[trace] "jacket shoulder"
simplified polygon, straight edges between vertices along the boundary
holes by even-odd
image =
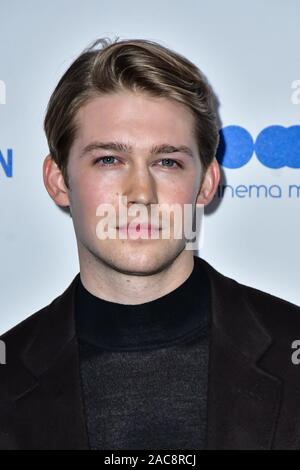
[[[56,297],[48,304],[33,313],[17,324],[0,336],[0,340],[7,342],[12,342],[17,343],[25,337],[27,341],[34,337],[38,326],[42,321],[47,319],[47,326],[51,326],[58,318],[53,319],[51,313],[55,316],[54,312],[57,311],[58,317],[60,313],[60,309],[66,307],[66,304],[61,305],[61,301],[64,300],[65,302],[70,300],[76,287],[79,276],[79,272],[62,293]]]
[[[0,336],[0,340],[4,342],[6,345],[10,345],[10,350],[17,352],[22,346],[24,342],[29,343],[31,338],[33,339],[35,335],[35,332],[41,318],[45,315],[49,314],[49,312],[59,298],[59,296],[52,301],[50,303],[31,314],[23,320],[1,335]]]
[[[261,322],[272,335],[279,338],[289,338],[298,334],[300,340],[300,306],[274,295],[244,284],[231,277],[227,276],[223,274],[202,258],[196,258],[197,262],[201,263],[206,270],[216,288],[215,294],[221,296],[221,300],[223,295],[233,298],[241,298],[245,304],[249,307],[252,312],[252,316]],[[242,310],[239,315],[243,315]]]
[[[266,327],[276,336],[276,334],[283,335],[297,334],[300,330],[300,307],[293,303],[281,298],[253,287],[242,284],[235,281],[242,290],[244,297]]]

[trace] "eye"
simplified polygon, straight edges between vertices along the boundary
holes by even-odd
[[[103,156],[105,157],[100,157],[95,160],[94,163],[97,164],[101,162],[101,166],[112,166],[113,162],[112,160],[116,160],[116,157],[112,156]]]
[[[165,158],[161,160],[161,162],[165,162],[168,164],[166,165],[162,165],[168,168],[172,168],[181,167],[180,163],[175,160],[167,158]],[[175,162],[176,166],[173,165]],[[171,165],[169,164],[170,162],[171,164]]]

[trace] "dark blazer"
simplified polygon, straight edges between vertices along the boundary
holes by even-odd
[[[300,449],[300,365],[294,365],[291,358],[294,351],[291,347],[293,340],[300,340],[300,308],[286,301],[241,284],[219,273],[207,261],[201,260],[210,280],[212,306],[208,393],[208,449]],[[5,341],[7,350],[6,365],[0,365],[0,449],[88,449],[88,444],[80,382],[78,345],[74,326],[74,293],[79,277],[79,272],[68,288],[47,306],[29,317],[3,335],[1,339]]]

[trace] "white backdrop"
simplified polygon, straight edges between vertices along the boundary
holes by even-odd
[[[300,124],[300,83],[299,56],[300,30],[299,26],[300,4],[299,0],[226,0],[187,0],[181,2],[154,0],[113,0],[109,2],[100,0],[0,0],[0,190],[1,212],[0,249],[0,334],[49,302],[66,288],[79,270],[75,238],[71,219],[54,205],[43,186],[42,175],[42,162],[48,150],[42,127],[47,102],[59,78],[81,50],[98,37],[143,38],[154,40],[185,55],[202,69],[218,95],[222,127],[239,126],[247,131],[257,146],[257,135],[270,126],[290,127]],[[299,245],[300,233],[299,208],[300,192],[289,185],[300,185],[299,127],[293,132],[284,132],[281,141],[274,129],[252,153],[252,159],[238,168],[223,168],[226,182],[232,189],[222,198],[217,199],[217,208],[213,211],[208,209],[205,217],[203,245],[199,254],[221,272],[243,283],[271,293],[300,305],[299,273],[300,255]],[[227,147],[227,162],[239,167],[238,152],[251,149],[236,135]],[[258,193],[249,191],[249,185],[266,185]],[[289,166],[273,168],[276,164],[280,159]]]

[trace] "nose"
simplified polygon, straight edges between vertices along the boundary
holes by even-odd
[[[127,198],[128,205],[135,204],[139,204],[148,205],[157,203],[157,199],[156,182],[148,167],[143,167],[135,168],[131,168],[129,173],[126,178],[126,181],[123,193]]]

